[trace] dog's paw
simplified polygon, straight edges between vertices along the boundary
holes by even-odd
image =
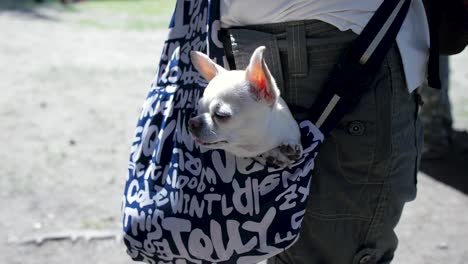
[[[287,144],[287,143],[279,146],[279,148],[280,152],[286,156],[289,160],[294,161],[295,161],[301,158],[303,151],[302,145],[298,144]]]
[[[266,160],[266,165],[275,167],[280,168],[284,168],[288,166],[292,163],[288,158],[288,157],[282,154],[278,146],[278,148],[273,149],[264,154],[265,162]]]
[[[260,158],[265,161],[266,165],[267,165],[279,168],[283,168],[288,167],[292,165],[294,161],[298,160],[302,155],[303,150],[301,145],[297,144],[283,144],[278,147],[271,150],[261,155]]]

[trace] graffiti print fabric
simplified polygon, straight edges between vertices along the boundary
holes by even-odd
[[[176,6],[155,79],[140,114],[132,145],[128,173],[122,205],[123,217],[124,241],[129,255],[135,260],[161,264],[206,263],[235,263],[244,264],[255,263],[279,253],[290,246],[297,240],[308,196],[311,173],[318,148],[323,140],[323,134],[308,120],[300,122],[304,154],[303,158],[288,168],[281,170],[265,166],[252,159],[235,157],[221,150],[206,150],[196,145],[188,132],[187,121],[196,111],[197,103],[207,83],[194,69],[189,60],[189,51],[196,50],[205,52],[221,66],[225,60],[222,43],[218,40],[219,20],[219,1],[188,1],[178,0]]]

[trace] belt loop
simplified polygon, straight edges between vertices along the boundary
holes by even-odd
[[[305,27],[303,21],[298,23],[292,23],[287,29],[287,35],[288,51],[287,49],[288,57],[288,62],[289,74],[296,77],[303,77],[307,76],[308,70],[307,54],[306,43],[306,36]]]

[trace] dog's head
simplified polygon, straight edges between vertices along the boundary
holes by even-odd
[[[250,59],[248,67],[244,70],[228,71],[218,65],[203,53],[192,51],[190,55],[193,65],[205,79],[209,81],[202,97],[198,103],[198,115],[189,120],[189,129],[195,141],[205,147],[215,149],[223,149],[239,156],[256,156],[265,151],[265,138],[268,137],[275,124],[271,117],[279,98],[279,90],[263,58],[264,46],[256,49]]]

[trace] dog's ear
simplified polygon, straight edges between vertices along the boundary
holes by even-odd
[[[194,66],[198,71],[207,81],[211,81],[215,76],[226,70],[222,67],[211,60],[208,56],[201,52],[195,51],[191,51],[190,54],[191,59],[192,63]]]
[[[259,46],[254,52],[247,67],[246,72],[246,78],[249,82],[251,91],[255,98],[261,100],[265,101],[269,105],[273,105],[277,100],[280,94],[279,90],[276,85],[275,81],[270,72],[264,60],[264,55],[263,55],[265,48],[264,46]]]

